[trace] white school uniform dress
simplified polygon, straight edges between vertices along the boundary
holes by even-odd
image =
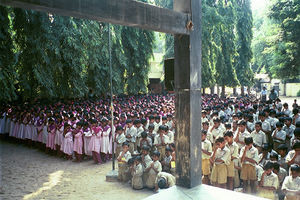
[[[91,129],[89,128],[83,132],[84,136],[84,151],[85,155],[93,156],[92,155],[92,153],[88,148],[92,135]]]
[[[42,143],[45,144],[47,143],[48,133],[48,129],[47,131],[48,125],[44,125],[43,128],[42,135],[43,133]]]
[[[9,136],[11,137],[15,136],[13,135],[14,133],[15,123],[12,119],[10,123]]]
[[[63,140],[63,136],[64,126],[63,124],[59,129],[59,126],[56,130],[55,138],[54,142],[56,146],[57,145],[61,146]]]
[[[101,147],[101,153],[105,153],[105,154],[109,153],[109,135],[111,131],[111,130],[110,126],[105,132],[103,128],[102,137],[101,144],[100,149]]]
[[[33,119],[32,121],[31,128],[32,133],[31,136],[31,140],[33,141],[37,141],[38,136],[37,133],[37,128],[36,123],[37,125],[37,120]]]

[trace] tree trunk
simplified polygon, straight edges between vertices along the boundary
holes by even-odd
[[[233,95],[236,96],[237,96],[236,86],[235,88],[234,86],[233,91]]]
[[[220,89],[218,84],[217,86],[217,94],[219,97],[220,93]]]
[[[250,97],[251,93],[250,86],[248,86],[247,89],[248,94]]]
[[[221,97],[225,97],[225,86],[224,85],[222,86]]]
[[[205,89],[207,88],[203,88],[203,96],[205,93]]]
[[[242,84],[241,89],[241,96],[244,96],[244,86]]]
[[[210,87],[210,93],[213,94],[214,94],[214,86]]]

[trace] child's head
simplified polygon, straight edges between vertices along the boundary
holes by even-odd
[[[296,128],[294,131],[294,133],[295,139],[296,139],[300,140],[300,128]]]
[[[296,141],[293,146],[292,149],[293,149],[298,152],[299,150],[300,152],[300,142],[298,141]]]
[[[176,148],[175,147],[175,143],[171,143],[170,146],[170,147],[172,150],[172,152],[174,152]]]
[[[160,116],[158,114],[155,118],[155,122],[158,123],[160,122]]]
[[[230,130],[231,128],[231,124],[230,123],[226,123],[225,126],[226,130]]]
[[[259,112],[259,119],[263,122],[264,121],[266,116],[264,112]]]
[[[152,132],[153,131],[155,127],[154,124],[149,124],[148,128],[149,132]]]
[[[162,118],[162,122],[164,125],[167,121],[167,118],[168,117],[164,116]]]
[[[146,131],[144,131],[141,133],[141,137],[144,139],[146,139],[148,135]]]
[[[273,168],[273,163],[270,161],[266,162],[266,163],[263,167],[264,170],[267,174],[268,175],[272,172]]]
[[[288,149],[288,146],[285,144],[280,144],[277,149],[277,151],[280,155],[281,157],[285,157],[287,153]]]
[[[208,130],[209,128],[209,122],[206,121],[202,123],[202,126],[203,130]]]
[[[155,161],[159,160],[160,154],[160,152],[156,150],[156,151],[153,152],[152,157],[153,161]]]
[[[292,164],[290,168],[291,172],[292,178],[295,178],[299,176],[300,174],[300,166],[297,164]]]
[[[146,145],[143,145],[142,148],[142,154],[144,155],[148,155],[149,151],[150,151],[150,147]]]
[[[228,142],[227,143],[231,144],[233,141],[233,132],[231,131],[226,131],[224,135],[224,139]]]
[[[201,136],[203,142],[206,138],[207,136],[207,130],[203,130],[201,131],[202,135]]]
[[[214,125],[217,129],[219,127],[221,122],[220,118],[216,117],[218,118],[215,118],[214,121],[213,119]]]
[[[141,121],[138,119],[137,118],[134,122],[135,127],[139,128],[141,125]]]
[[[290,117],[286,117],[284,121],[287,126],[290,126],[292,122],[292,118]]]
[[[238,125],[241,132],[244,132],[246,128],[247,123],[245,122],[247,121],[242,120],[240,121],[239,121]]]
[[[70,128],[70,124],[66,122],[64,124],[64,130],[69,130]]]
[[[280,164],[277,162],[273,162],[273,171],[275,174],[279,174],[280,168]]]
[[[165,132],[165,126],[164,125],[160,125],[158,131],[159,134],[164,134]]]
[[[253,138],[251,137],[246,137],[244,140],[246,146],[252,147],[253,143]]]
[[[281,130],[283,126],[283,123],[279,121],[276,123],[276,128],[279,130]]]
[[[163,189],[167,187],[167,182],[165,178],[164,177],[160,177],[162,178],[159,178],[157,184],[160,189]]]
[[[116,129],[116,133],[120,134],[124,131],[123,130],[122,126],[117,126]]]
[[[273,161],[277,162],[278,161],[278,157],[279,157],[277,153],[276,152],[272,152],[270,155],[270,160]]]
[[[262,123],[260,122],[256,122],[255,124],[255,128],[256,132],[259,132],[262,128]]]
[[[129,146],[128,142],[124,142],[122,145],[123,151],[126,152],[129,150]]]
[[[135,163],[135,158],[130,158],[127,163],[130,167],[131,166]]]
[[[137,165],[142,162],[142,157],[140,156],[136,156],[134,160],[135,164],[136,165]]]
[[[225,147],[226,143],[224,137],[217,137],[217,139],[215,141],[216,147],[219,148],[223,149]]]
[[[170,147],[166,147],[165,153],[168,158],[172,153],[172,149]]]
[[[130,129],[133,125],[133,123],[131,119],[127,119],[129,120],[126,120],[126,124]]]

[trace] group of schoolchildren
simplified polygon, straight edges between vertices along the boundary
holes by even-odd
[[[208,105],[202,109],[202,163],[203,183],[231,190],[242,187],[244,193],[251,193],[269,199],[285,199],[289,200],[300,199],[300,122],[299,107],[295,99],[292,110],[291,111],[286,103],[282,105],[280,99],[276,99],[276,101],[270,101],[248,100],[237,103],[230,100],[226,100],[221,104],[212,106]]]
[[[8,133],[9,139],[25,144],[31,147],[37,147],[49,154],[54,155],[78,162],[92,158],[96,164],[101,164],[112,159],[112,154],[114,151],[118,161],[120,181],[131,182],[133,189],[141,189],[145,187],[155,189],[169,187],[175,185],[175,178],[171,173],[175,173],[175,164],[174,125],[173,121],[174,107],[174,95],[143,95],[139,96],[119,97],[113,98],[113,117],[111,116],[110,105],[110,99],[98,100],[86,100],[70,101],[51,103],[37,102],[21,104],[19,103],[0,105],[0,134]]]
[[[97,100],[82,100],[51,103],[36,102],[29,104],[13,104],[1,106],[0,133],[9,133],[10,138],[31,145],[37,146],[49,153],[80,162],[91,156],[98,165],[111,159],[114,151],[118,162],[118,179],[123,182],[130,182],[133,189],[140,189],[147,188],[157,190],[175,185],[175,143],[174,95],[147,95],[123,97],[115,97],[113,101],[113,119],[111,116],[109,99]],[[295,101],[291,111],[286,103],[282,105],[280,99],[274,101],[260,101],[252,97],[245,97],[233,99],[220,97],[216,95],[202,95],[202,130],[198,130],[202,135],[202,183],[232,190],[243,186],[243,192],[251,192],[263,197],[274,199],[299,199],[300,193],[300,124],[299,107]],[[112,120],[115,125],[111,128]]]

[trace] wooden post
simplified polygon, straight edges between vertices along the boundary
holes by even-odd
[[[192,20],[187,24],[187,28],[191,30],[190,35],[185,35],[175,34],[174,39],[175,65],[174,70],[176,98],[176,131],[177,135],[176,146],[176,161],[177,185],[190,188],[201,184],[201,159],[202,161],[201,154],[201,0],[174,0],[174,10],[177,11],[187,13],[192,13],[191,18]]]

